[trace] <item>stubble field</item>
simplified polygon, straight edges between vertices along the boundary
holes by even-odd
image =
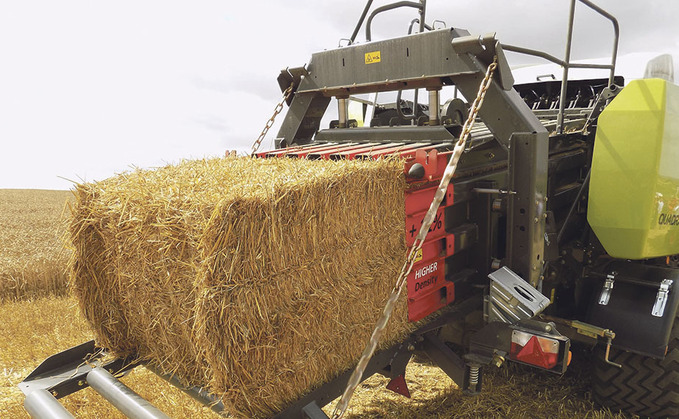
[[[22,406],[24,396],[15,386],[48,356],[93,338],[91,330],[79,312],[76,301],[67,294],[67,261],[70,253],[64,243],[65,221],[68,214],[66,207],[71,195],[68,191],[0,190],[0,326],[0,417],[15,418],[28,417]],[[513,366],[505,366],[487,375],[483,393],[476,397],[463,396],[452,381],[437,368],[420,359],[412,361],[405,376],[413,398],[407,399],[383,388],[388,380],[378,375],[363,383],[357,392],[347,418],[535,418],[622,418],[626,416],[599,409],[591,402],[589,391],[589,352],[579,350],[575,355],[573,365],[563,377]],[[172,417],[220,417],[142,367],[138,368],[123,379],[125,383]],[[96,393],[88,389],[62,399],[62,403],[78,418],[122,417]]]

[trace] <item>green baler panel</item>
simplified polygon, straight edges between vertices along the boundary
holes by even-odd
[[[600,116],[595,141],[589,192],[589,204],[587,217],[592,228],[606,250],[611,256],[627,259],[642,259],[679,253],[679,86],[657,79],[645,79],[632,81],[611,103]]]
[[[679,86],[659,79],[643,79],[630,82],[600,115],[595,142],[590,183],[588,207],[588,220],[599,240],[610,255],[618,258],[639,259],[669,255],[679,253]]]

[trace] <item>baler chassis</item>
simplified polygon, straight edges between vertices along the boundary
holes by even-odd
[[[478,37],[460,29],[434,29],[425,23],[426,0],[398,2],[377,8],[368,16],[373,0],[369,0],[346,47],[315,53],[307,66],[284,69],[277,79],[289,108],[276,139],[276,150],[252,154],[259,158],[376,159],[393,155],[405,161],[407,244],[432,197],[432,184],[439,179],[460,133],[468,106],[457,97],[440,107],[440,90],[450,85],[467,98],[474,97],[486,67],[497,59],[497,69],[461,163],[447,192],[435,232],[420,257],[420,289],[415,282],[408,298],[409,320],[422,322],[407,338],[374,354],[360,381],[378,373],[390,379],[387,388],[409,397],[405,376],[406,367],[415,353],[428,357],[468,394],[481,391],[483,365],[500,365],[506,359],[564,374],[570,360],[570,339],[593,345],[605,341],[605,353],[600,360],[607,376],[619,376],[617,360],[652,365],[659,376],[676,373],[676,366],[667,369],[663,361],[678,358],[679,327],[674,327],[679,298],[670,285],[679,281],[675,255],[667,255],[667,260],[624,261],[609,256],[588,223],[587,201],[598,116],[621,90],[623,79],[614,76],[619,32],[616,19],[588,0],[572,0],[564,61],[542,52],[500,43],[493,34]],[[179,377],[164,375],[140,358],[111,359],[90,341],[47,359],[18,386],[26,395],[25,407],[33,417],[71,417],[57,399],[91,385],[131,417],[166,417],[115,378],[142,364],[218,413],[225,409],[219,398],[200,387],[185,386]],[[576,2],[587,6],[613,23],[614,37],[611,64],[578,64],[569,62]],[[341,395],[353,370],[348,370],[321,384],[277,414],[276,418],[328,419],[322,408]],[[417,8],[419,33],[385,41],[356,43],[357,33],[366,20],[366,40],[371,41],[371,23],[376,14],[399,7]],[[504,51],[534,55],[563,66],[563,80],[515,85]],[[652,390],[663,400],[634,408],[640,413],[679,412],[679,394],[663,384]],[[569,68],[592,68],[610,71],[608,79],[568,82]],[[450,335],[459,329],[450,326],[479,311],[485,324],[466,337]],[[354,100],[374,109],[363,128],[349,116],[349,103]],[[321,120],[333,97],[337,100],[339,118],[320,130]],[[398,93],[395,104],[377,105],[378,92]],[[611,394],[609,408],[627,408],[625,397]],[[417,103],[417,90],[427,89],[429,104]],[[639,382],[623,376],[610,381],[613,385]],[[413,102],[400,99],[403,90],[415,90]],[[664,401],[667,391],[678,400],[677,405]],[[368,93],[376,95],[372,102],[358,97]],[[551,302],[549,315],[537,315]],[[599,294],[599,303],[586,301]]]

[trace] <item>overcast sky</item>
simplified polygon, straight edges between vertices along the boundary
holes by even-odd
[[[365,3],[361,0],[258,0],[239,2],[210,0],[179,1],[5,0],[0,5],[0,188],[70,189],[72,182],[99,180],[134,167],[153,167],[189,158],[223,155],[226,149],[248,150],[281,96],[275,79],[282,68],[304,65],[314,51],[336,47],[340,38],[349,37]],[[496,32],[502,42],[544,50],[559,57],[563,56],[569,0],[428,0],[427,21],[442,20],[450,27],[462,27],[479,34]],[[679,55],[679,0],[594,0],[619,19],[621,28],[620,54],[670,52]],[[581,5],[576,14],[576,33],[573,58],[584,59],[609,56],[612,37],[611,25]],[[405,34],[415,11],[406,9],[377,17],[373,24],[373,40]],[[511,65],[524,65],[528,61],[509,54]],[[274,126],[263,145],[269,148],[277,130]],[[375,5],[388,3],[378,0]]]

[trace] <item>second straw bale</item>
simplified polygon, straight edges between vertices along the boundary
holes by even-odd
[[[80,189],[72,231],[75,245],[74,284],[86,317],[95,327],[99,341],[120,353],[135,351],[167,371],[175,371],[193,384],[206,385],[222,397],[231,414],[250,417],[270,416],[306,392],[343,371],[357,360],[400,268],[405,253],[402,163],[396,160],[331,162],[283,159],[231,159],[188,162],[152,171],[140,171]],[[409,332],[404,303],[399,305],[384,344]]]

